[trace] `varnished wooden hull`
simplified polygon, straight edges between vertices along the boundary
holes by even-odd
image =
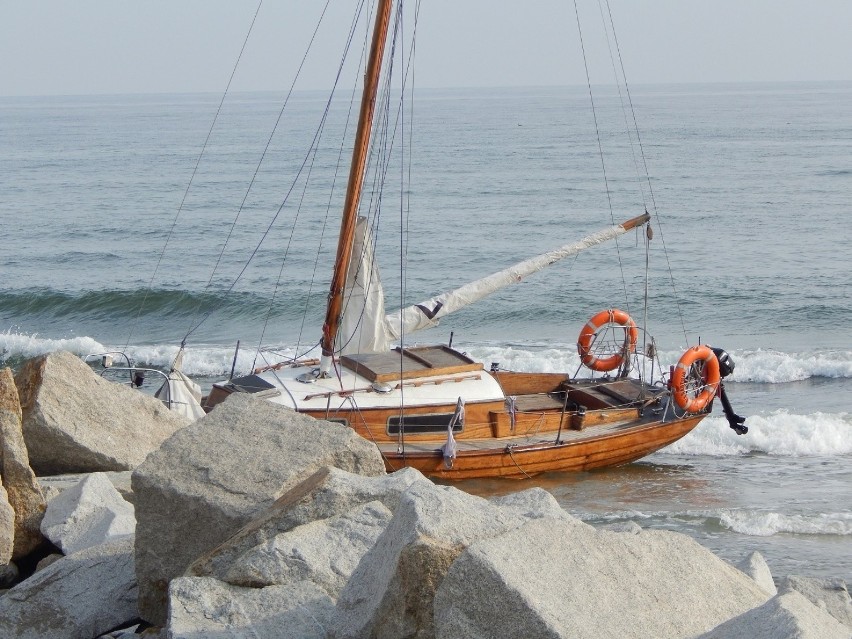
[[[626,464],[644,457],[672,443],[689,433],[706,415],[701,414],[666,423],[653,422],[639,426],[626,427],[620,432],[584,433],[584,438],[564,439],[557,445],[554,438],[527,443],[517,438],[511,441],[491,440],[492,447],[477,449],[465,449],[461,443],[451,467],[447,468],[439,450],[429,451],[407,450],[404,455],[381,445],[389,473],[404,466],[414,467],[429,477],[452,480],[499,477],[519,479],[547,472],[577,472]]]
[[[361,380],[354,384],[355,391],[325,389],[294,382],[285,394],[280,393],[272,398],[294,398],[303,401],[293,408],[314,418],[342,422],[378,447],[390,472],[406,466],[416,468],[429,477],[452,480],[501,477],[522,478],[546,472],[575,472],[626,464],[648,455],[676,441],[692,430],[708,413],[677,417],[666,388],[626,378],[573,379],[561,374],[543,373],[486,372],[468,369],[413,379],[406,386],[410,401],[404,404],[389,395],[377,395]],[[456,457],[445,460],[442,452],[456,408],[455,394],[463,398],[464,383],[490,383],[495,393],[465,403],[463,424],[454,435]],[[452,403],[421,401],[411,395],[421,388],[442,388],[440,398],[453,399]],[[214,404],[239,388],[213,387],[219,394],[209,398]],[[400,434],[401,415],[405,421]]]
[[[572,430],[570,417],[553,410],[524,415],[517,423],[536,424],[535,430],[517,427],[514,435],[495,436],[489,431],[505,430],[494,427],[504,421],[502,412],[486,411],[481,407],[470,412],[480,417],[468,431],[456,438],[456,457],[448,468],[440,448],[446,443],[446,434],[432,435],[408,435],[403,439],[390,436],[377,427],[386,416],[386,411],[360,411],[360,423],[355,430],[378,446],[384,457],[387,470],[392,472],[406,466],[416,468],[429,477],[451,480],[500,477],[523,478],[546,472],[577,472],[626,464],[651,454],[688,434],[707,414],[700,414],[664,421],[653,415],[642,417],[637,409],[606,409],[589,411],[585,417],[586,427],[582,430]],[[483,428],[483,415],[488,415],[492,423],[492,429]],[[371,421],[371,417],[377,418],[372,429],[363,420]]]

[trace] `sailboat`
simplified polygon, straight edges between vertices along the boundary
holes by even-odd
[[[655,342],[627,312],[614,307],[595,312],[579,332],[577,347],[583,365],[581,372],[539,373],[504,370],[496,362],[488,367],[447,344],[406,346],[408,337],[455,311],[567,257],[628,232],[651,232],[647,212],[451,291],[392,313],[385,312],[382,286],[374,260],[373,243],[368,222],[359,212],[393,0],[379,0],[366,68],[360,111],[318,358],[271,363],[215,384],[202,405],[207,412],[233,393],[249,393],[316,418],[345,424],[379,447],[389,472],[409,465],[434,478],[455,479],[498,477],[521,478],[552,471],[582,471],[625,464],[646,456],[682,438],[707,416],[722,388],[721,378],[733,370],[733,362],[725,352],[702,344],[688,349],[675,367],[665,372],[658,362]],[[171,396],[176,396],[185,380],[177,374]]]

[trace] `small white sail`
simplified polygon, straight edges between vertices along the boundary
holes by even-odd
[[[441,318],[485,297],[498,290],[509,285],[520,282],[524,278],[545,268],[560,260],[623,234],[628,230],[647,220],[647,216],[641,216],[623,224],[610,227],[588,236],[577,242],[569,244],[521,262],[498,272],[470,283],[421,303],[407,307],[387,316],[386,323],[390,332],[389,341],[398,340],[403,333],[408,334],[427,328],[436,326]]]
[[[381,352],[389,350],[391,342],[390,331],[385,314],[384,295],[378,268],[374,260],[372,235],[369,231],[367,217],[361,217],[357,220],[352,253],[348,271],[343,311],[336,340],[335,351],[342,354]]]
[[[155,397],[163,401],[172,410],[193,420],[198,420],[206,415],[200,403],[202,396],[201,387],[182,372],[183,347],[181,348],[168,375],[168,378],[156,392]]]

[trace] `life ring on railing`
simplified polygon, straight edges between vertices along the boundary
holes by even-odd
[[[594,371],[605,372],[618,368],[622,363],[626,353],[634,352],[638,339],[638,332],[636,324],[629,314],[618,309],[610,309],[601,311],[592,317],[582,329],[579,336],[577,344],[580,357],[583,364]],[[592,352],[592,347],[597,331],[607,324],[618,324],[625,328],[625,341],[620,351],[613,354],[608,357],[599,357]]]
[[[720,365],[715,353],[706,345],[698,345],[687,350],[682,356],[674,369],[671,380],[672,395],[677,405],[682,409],[690,413],[697,413],[703,411],[715,397],[720,381]],[[688,386],[690,372],[697,363],[704,364],[700,372],[702,382],[701,391],[691,398]]]

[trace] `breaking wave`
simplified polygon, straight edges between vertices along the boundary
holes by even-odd
[[[770,536],[781,533],[819,535],[852,535],[852,513],[826,513],[810,515],[800,515],[748,510],[722,511],[719,518],[720,524],[724,527],[739,533],[752,536]]]
[[[729,426],[724,417],[709,417],[704,419],[695,430],[682,439],[660,451],[660,455],[686,455],[727,456],[757,453],[780,456],[832,456],[852,454],[852,417],[847,413],[834,414],[817,412],[804,415],[792,414],[785,410],[779,410],[766,415],[750,416],[747,421],[749,431],[746,436],[738,436]]]

